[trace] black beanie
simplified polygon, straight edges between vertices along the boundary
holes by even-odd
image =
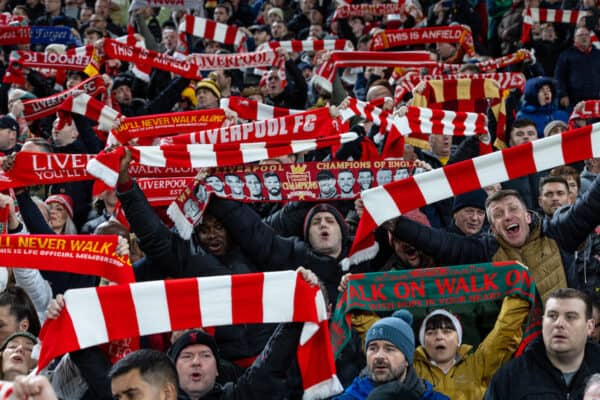
[[[485,203],[487,196],[486,192],[482,189],[477,190],[473,191],[459,195],[455,197],[451,213],[453,214],[463,208],[468,207],[474,207],[485,211]]]
[[[172,344],[167,353],[168,356],[175,364],[181,352],[186,347],[197,344],[202,344],[208,346],[212,351],[214,356],[217,361],[217,366],[219,363],[219,351],[215,339],[211,335],[199,330],[191,330],[186,332],[181,336]]]

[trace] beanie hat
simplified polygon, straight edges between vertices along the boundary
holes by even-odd
[[[19,89],[11,88],[8,93],[8,96],[9,100],[18,100],[16,99],[25,100],[29,100],[38,98],[32,93],[21,89]]]
[[[208,346],[212,350],[213,354],[217,361],[217,365],[219,365],[219,351],[215,339],[210,335],[202,331],[196,329],[187,331],[176,340],[167,351],[167,355],[175,364],[179,355],[186,347],[197,344],[202,344]]]
[[[13,118],[7,115],[0,117],[0,129],[9,129],[14,131],[17,132],[17,136],[19,133],[19,126],[17,121]]]
[[[462,330],[462,326],[456,316],[446,310],[442,309],[437,309],[426,316],[423,321],[420,327],[419,332],[419,340],[421,344],[424,344],[425,328],[426,330],[427,323],[431,318],[437,315],[441,315],[449,319],[453,325],[457,333],[458,339],[458,346],[462,345],[462,336],[463,332]]]
[[[400,350],[404,355],[409,364],[412,364],[415,350],[415,340],[412,328],[413,316],[408,310],[398,310],[393,313],[391,317],[383,318],[373,324],[367,332],[365,343],[365,352],[368,347],[369,343],[374,340],[385,340],[390,342]]]
[[[549,136],[551,131],[557,127],[562,127],[566,130],[568,130],[568,126],[564,121],[560,120],[556,120],[549,122],[545,127],[543,133],[545,138]]]
[[[31,333],[27,331],[17,331],[6,338],[2,344],[0,348],[0,352],[4,351],[8,344],[11,340],[17,337],[25,337],[31,340],[35,346],[38,342],[38,340],[36,336]]]
[[[482,189],[478,189],[473,191],[461,194],[455,197],[451,213],[453,214],[463,208],[468,207],[472,207],[480,209],[485,211],[485,203],[487,196],[486,192]]]
[[[186,99],[190,101],[190,102],[195,108],[197,105],[197,97],[196,97],[194,88],[190,86],[187,86],[181,93],[181,97]]]
[[[196,85],[196,90],[203,88],[208,90],[212,92],[217,98],[221,98],[221,91],[219,86],[217,82],[217,78],[216,73],[212,72],[207,76],[209,77],[205,78]]]
[[[73,219],[73,202],[72,198],[68,195],[64,194],[55,194],[50,196],[45,200],[45,204],[49,205],[55,203],[62,205],[65,209],[70,218]]]
[[[430,221],[429,221],[427,217],[423,212],[418,209],[415,209],[405,213],[404,216],[405,217],[415,222],[417,222],[425,226],[431,227]]]
[[[125,85],[130,87],[131,89],[133,82],[133,76],[129,74],[125,73],[121,74],[119,74],[114,80],[113,82],[112,89],[114,91],[119,87]]]
[[[317,213],[322,212],[327,212],[332,214],[340,227],[341,232],[342,236],[342,242],[345,242],[349,235],[349,230],[346,222],[344,218],[340,212],[337,208],[329,204],[325,203],[321,203],[314,206],[310,209],[306,215],[304,222],[304,240],[308,243],[310,225],[313,218]]]

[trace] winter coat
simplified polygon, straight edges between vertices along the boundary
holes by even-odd
[[[600,95],[600,51],[592,46],[588,55],[574,47],[570,47],[561,53],[555,68],[554,77],[557,82],[558,99],[565,96],[569,97],[571,107],[575,106],[579,101],[593,99],[597,99]]]
[[[253,364],[244,373],[236,382],[230,382],[223,385],[216,384],[212,391],[203,396],[202,400],[279,400],[284,398],[282,383],[286,376],[286,372],[295,356],[303,323],[288,323],[280,324],[274,332],[263,351]],[[180,390],[177,400],[187,400],[191,399]]]
[[[285,65],[287,84],[283,92],[274,97],[266,96],[265,103],[274,106],[295,109],[304,109],[307,98],[307,86],[305,78],[293,60],[286,60]]]
[[[600,372],[600,345],[589,342],[586,344],[583,362],[573,378],[568,388],[561,372],[554,367],[547,357],[543,341],[540,336],[530,345],[523,355],[511,361],[502,367],[492,379],[483,400],[534,400],[538,399],[551,400],[565,399],[576,400],[582,400],[587,379],[594,373]]]
[[[521,108],[517,115],[517,119],[529,119],[535,122],[539,138],[544,138],[544,129],[547,124],[554,120],[561,120],[567,124],[569,116],[567,111],[557,109],[557,103],[555,82],[551,78],[545,77],[537,77],[527,80],[525,85],[524,100]],[[538,98],[538,92],[543,85],[549,85],[552,93],[552,102],[543,106],[540,105]]]
[[[517,259],[529,267],[542,297],[553,289],[566,286],[566,278],[563,266],[569,264],[563,260],[575,251],[600,222],[600,181],[596,180],[588,192],[568,211],[551,220],[532,218],[531,233],[525,244],[519,249],[513,248],[499,238],[488,234],[477,237],[463,237],[427,227],[403,217],[399,217],[394,232],[395,237],[412,245],[428,254],[435,254],[438,259],[449,265]],[[557,255],[557,250],[562,251],[562,261]]]
[[[363,400],[367,399],[374,400],[396,398],[406,400],[443,400],[448,398],[440,393],[433,391],[433,387],[430,383],[419,378],[412,367],[409,366],[407,372],[405,379],[401,382],[397,380],[379,385],[373,381],[364,373],[357,377],[349,387],[340,395],[334,398],[337,400]]]
[[[598,175],[599,174],[590,173],[586,165],[580,176],[581,183],[581,187],[579,193],[580,197],[582,195],[589,190],[590,187],[594,180]]]

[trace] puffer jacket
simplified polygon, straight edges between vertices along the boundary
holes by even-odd
[[[535,77],[526,81],[524,92],[524,100],[521,108],[517,115],[517,119],[529,119],[535,122],[539,138],[544,137],[544,129],[547,124],[554,120],[560,120],[564,122],[568,122],[569,115],[566,111],[558,109],[557,105],[556,90],[556,86],[554,80],[548,77]],[[549,85],[552,93],[552,102],[546,105],[541,106],[538,99],[538,92],[543,85]]]
[[[522,255],[519,260],[530,268],[535,279],[537,269],[548,268],[545,264],[548,260],[543,253],[535,253],[528,251],[527,246],[538,246],[542,248],[552,247],[548,240],[553,240],[560,250],[562,258],[562,269],[554,268],[554,273],[563,275],[549,283],[546,291],[539,290],[542,296],[555,286],[566,287],[566,278],[564,274],[564,265],[569,265],[570,257],[585,240],[600,222],[600,181],[596,179],[588,192],[580,199],[568,211],[557,216],[551,220],[532,218],[531,232],[530,237],[524,246],[519,249],[512,248],[494,236],[488,234],[477,237],[463,237],[427,227],[403,217],[399,217],[393,235],[398,239],[408,243],[428,254],[434,254],[447,265],[453,265],[502,260],[496,256],[501,254]],[[555,254],[550,252],[549,257],[555,258]],[[546,241],[540,245],[539,240]],[[556,264],[561,264],[560,259]],[[536,233],[537,238],[533,237]]]
[[[335,400],[363,400],[368,399],[375,400],[393,398],[408,400],[445,400],[450,399],[444,395],[433,390],[431,383],[419,378],[412,367],[409,365],[404,381],[401,382],[397,380],[390,382],[378,385],[366,375],[366,370],[363,371],[343,393],[335,398]]]
[[[582,400],[587,379],[593,374],[600,372],[600,345],[590,342],[586,344],[583,362],[573,378],[571,384],[567,386],[561,372],[551,364],[547,356],[542,338],[538,337],[526,350],[523,355],[511,361],[503,366],[492,379],[483,400],[560,400]]]
[[[457,361],[446,374],[438,367],[431,363],[423,346],[417,347],[413,364],[418,376],[432,383],[437,390],[453,400],[477,400],[481,399],[492,376],[503,364],[509,361],[520,343],[522,336],[521,327],[529,313],[529,302],[517,297],[507,297],[503,300],[503,304],[493,329],[475,351],[470,345],[464,344],[459,347]],[[379,318],[376,314],[364,314],[352,315],[352,327],[362,336],[366,335],[367,331]]]

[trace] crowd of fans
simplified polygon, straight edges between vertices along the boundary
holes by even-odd
[[[335,365],[344,390],[339,399],[597,399],[600,385],[600,158],[592,158],[489,186],[421,207],[380,226],[375,232],[379,250],[375,257],[348,268],[342,266],[365,208],[358,192],[479,156],[482,142],[520,146],[596,122],[600,115],[581,116],[587,104],[600,99],[600,48],[595,46],[600,30],[600,5],[593,0],[406,0],[400,14],[376,15],[371,11],[346,18],[334,17],[336,10],[350,3],[327,0],[194,0],[194,10],[156,6],[157,1],[87,0],[0,0],[4,26],[68,27],[81,46],[90,45],[101,58],[104,40],[119,38],[130,45],[132,36],[145,48],[182,60],[190,53],[235,54],[241,49],[214,39],[181,34],[179,27],[188,13],[236,28],[245,38],[243,51],[252,52],[276,41],[345,39],[356,51],[369,52],[374,37],[389,30],[462,25],[472,35],[474,52],[465,52],[459,41],[412,45],[388,50],[427,50],[439,65],[457,64],[464,78],[484,72],[522,73],[526,80],[524,87],[504,90],[506,127],[502,133],[490,99],[472,99],[471,105],[445,103],[449,110],[485,113],[490,136],[458,137],[434,132],[425,143],[407,140],[395,157],[413,162],[408,171],[343,169],[336,175],[322,169],[316,177],[321,201],[284,202],[278,174],[225,175],[224,182],[203,168],[198,177],[215,193],[190,239],[183,239],[161,207],[152,207],[129,170],[132,155],[129,147],[121,158],[117,186],[92,197],[93,180],[18,187],[0,193],[0,208],[9,210],[1,230],[7,234],[120,235],[118,255],[129,255],[137,281],[295,270],[311,285],[320,285],[331,311],[354,274],[515,260],[528,267],[544,306],[540,336],[532,341],[522,355],[514,358],[531,305],[517,295],[482,304],[458,317],[453,310],[435,309],[419,320],[407,309],[385,314],[352,312],[353,335]],[[112,284],[96,276],[23,268],[0,268],[0,329],[1,379],[15,383],[13,397],[21,399],[301,399],[303,387],[295,356],[302,329],[301,323],[254,324],[208,327],[121,340],[65,354],[36,376],[27,376],[36,366],[36,346],[43,321],[61,316],[66,290]],[[282,109],[305,110],[328,106],[334,118],[356,98],[402,118],[424,88],[424,81],[400,99],[395,91],[409,71],[428,76],[430,68],[365,66],[339,68],[330,89],[314,77],[330,53],[308,47],[296,52],[280,46],[281,67],[206,70],[196,81],[156,67],[144,78],[133,63],[107,58],[97,67],[108,90],[98,98],[125,117],[220,108],[220,100],[239,96]],[[0,87],[0,153],[3,171],[11,171],[17,152],[97,154],[108,146],[106,137],[94,130],[97,121],[78,114],[25,118],[25,103],[70,89],[89,77],[82,71],[23,67],[10,52],[19,50],[68,54],[74,44],[11,44],[3,41],[0,54],[0,77],[19,69],[24,82],[5,81]],[[366,144],[383,152],[386,132],[374,122],[355,115],[346,126],[359,138],[338,148],[297,153],[257,162],[270,165],[339,160],[367,160]],[[529,9],[581,11],[580,19],[568,22],[527,22]],[[482,62],[513,54],[527,48],[529,58],[498,70],[479,70]],[[246,122],[226,108],[227,125]],[[521,38],[525,24],[531,25],[530,38]]]

